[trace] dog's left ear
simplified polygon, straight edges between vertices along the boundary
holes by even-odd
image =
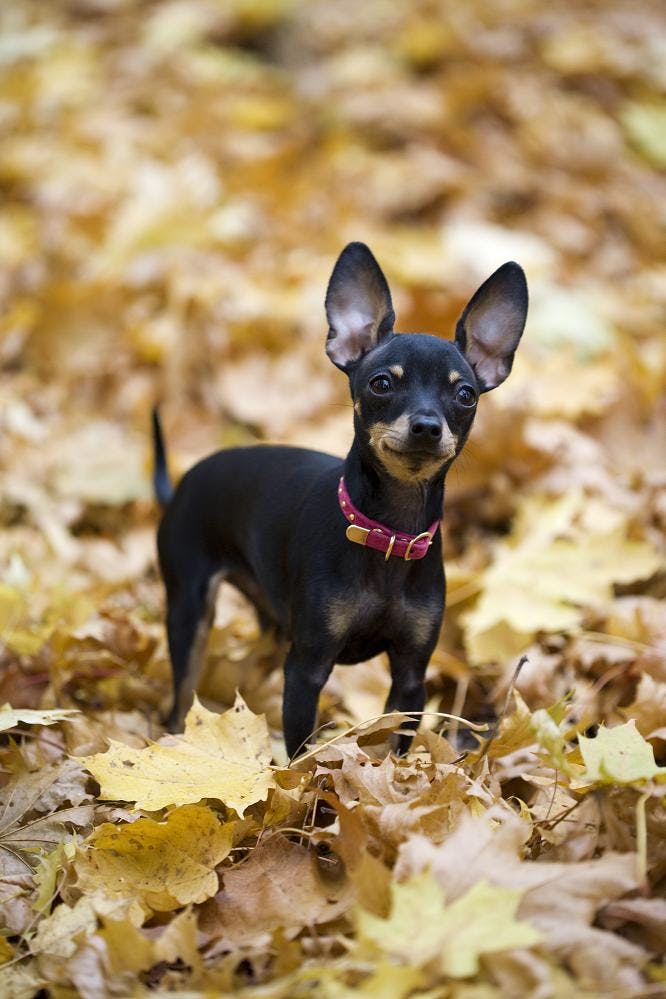
[[[503,382],[511,371],[514,354],[524,329],[528,306],[528,293],[525,275],[521,267],[515,262],[507,262],[491,275],[480,287],[468,303],[457,324],[455,341],[474,371],[481,392],[489,391]]]
[[[345,247],[337,260],[328,285],[325,304],[329,327],[326,350],[329,357],[337,367],[348,372],[361,357],[385,338],[391,335],[395,319],[390,292],[385,276],[368,247],[361,242],[352,242]]]

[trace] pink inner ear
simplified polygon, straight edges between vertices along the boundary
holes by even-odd
[[[491,294],[471,309],[466,320],[467,344],[465,353],[479,380],[488,388],[492,388],[500,384],[507,376],[510,370],[510,362],[520,337],[523,328],[517,329],[515,309],[498,295]]]
[[[494,356],[489,352],[484,351],[480,346],[475,344],[467,352],[467,357],[475,372],[479,382],[488,388],[492,388],[498,385],[508,376],[509,368],[507,360],[501,356]]]
[[[376,324],[366,316],[354,309],[345,315],[339,325],[337,335],[327,341],[326,348],[327,354],[336,364],[345,365],[355,361],[372,347],[376,339]]]

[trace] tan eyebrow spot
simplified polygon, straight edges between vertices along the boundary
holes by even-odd
[[[396,378],[402,378],[404,375],[404,370],[402,366],[397,364],[390,367],[389,370]]]
[[[449,374],[449,382],[454,385],[462,377],[461,373],[456,370],[452,370]]]

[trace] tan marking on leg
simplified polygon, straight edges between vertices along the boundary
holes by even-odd
[[[347,598],[341,597],[331,599],[327,612],[327,624],[329,632],[338,639],[343,637],[348,631],[357,611],[355,602]]]
[[[397,378],[402,378],[404,375],[404,368],[400,365],[396,364],[389,367],[389,371]]]
[[[330,601],[327,613],[327,623],[330,634],[337,639],[343,639],[357,625],[362,628],[380,608],[384,602],[371,593],[365,592],[353,598],[345,596],[335,597]]]
[[[433,627],[434,619],[434,614],[428,609],[412,610],[409,612],[408,623],[416,645],[424,645],[428,642]]]
[[[451,370],[449,374],[449,383],[454,384],[461,379],[462,376],[460,372],[456,370]]]
[[[400,612],[407,628],[416,646],[426,645],[429,641],[434,623],[441,614],[442,610],[439,605],[429,604],[417,604],[403,599],[400,603]]]
[[[204,615],[196,630],[195,635],[187,665],[187,669],[178,693],[177,728],[183,730],[186,716],[192,705],[193,698],[204,663],[209,633],[214,617],[217,592],[224,574],[220,572],[212,576],[209,582]]]

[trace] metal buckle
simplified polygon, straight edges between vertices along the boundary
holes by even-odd
[[[393,549],[394,544],[396,539],[396,535],[394,533],[391,537],[388,548],[385,555],[385,561],[388,561]]]
[[[365,546],[367,537],[370,533],[369,529],[364,528],[350,523],[346,530],[346,537],[351,541],[361,545]]]
[[[429,540],[429,546],[432,542],[432,535],[427,531],[425,531],[411,539],[406,549],[403,557],[405,561],[411,560],[410,556],[413,547],[416,542],[422,539],[427,537]]]

